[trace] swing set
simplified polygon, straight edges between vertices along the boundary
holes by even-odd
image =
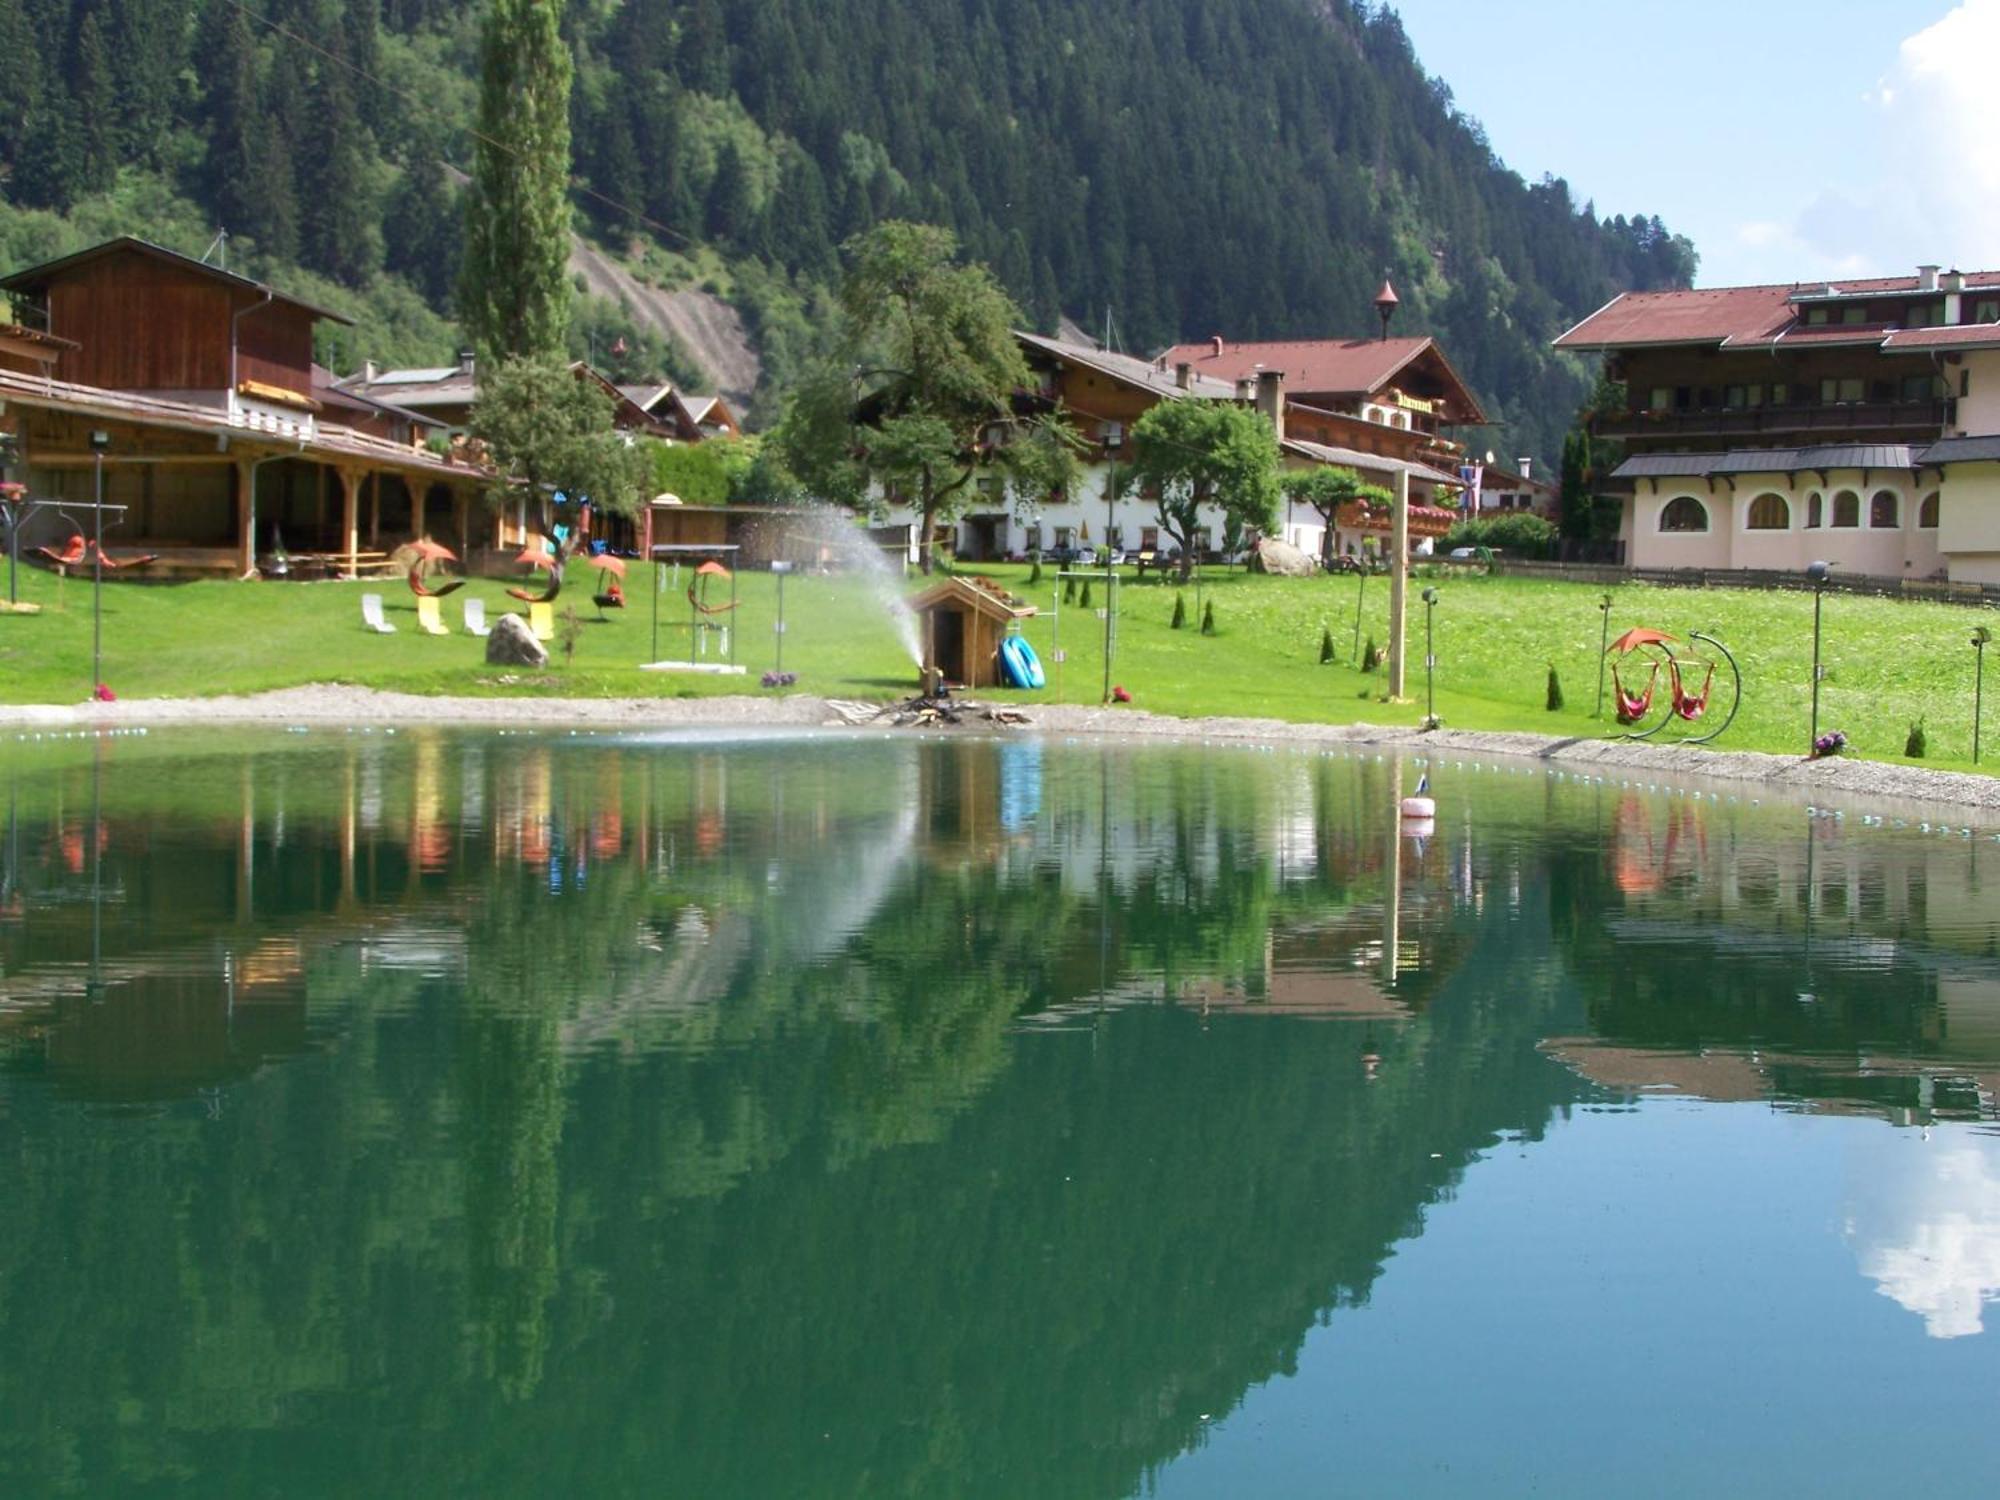
[[[1721,641],[1700,631],[1689,632],[1685,647],[1670,633],[1648,628],[1633,628],[1608,646],[1618,724],[1626,727],[1622,739],[1643,740],[1654,738],[1671,725],[1705,726],[1706,733],[1684,733],[1676,742],[1697,745],[1716,739],[1730,726],[1740,706],[1742,681],[1737,661]],[[1718,688],[1726,690],[1727,710],[1717,723],[1709,713]]]

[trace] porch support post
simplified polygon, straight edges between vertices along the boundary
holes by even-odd
[[[337,471],[342,491],[341,557],[340,570],[343,577],[352,578],[357,574],[359,491],[362,479],[362,472],[353,468],[341,467]]]
[[[238,577],[248,579],[256,574],[255,541],[255,502],[256,458],[249,455],[236,455],[233,460],[235,482],[238,540]]]
[[[381,500],[380,493],[380,474],[371,471],[368,476],[369,500],[369,539],[371,550],[379,549]]]
[[[1392,700],[1403,700],[1406,686],[1405,627],[1409,537],[1409,475],[1406,469],[1394,474],[1390,569],[1388,673],[1388,697]]]

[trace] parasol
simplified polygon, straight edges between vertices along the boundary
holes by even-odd
[[[1676,638],[1670,634],[1649,628],[1633,628],[1623,634],[1610,644],[1608,651],[1622,656],[1639,647],[1675,642]]]
[[[407,545],[417,558],[425,562],[440,561],[457,561],[455,553],[443,545],[427,538],[420,538]]]
[[[627,574],[624,559],[608,554],[589,554],[585,560],[590,566],[622,578]]]
[[[544,544],[537,542],[529,544],[514,560],[518,564],[541,568],[553,568],[556,559],[547,551]]]

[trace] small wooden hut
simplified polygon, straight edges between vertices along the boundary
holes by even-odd
[[[976,688],[997,686],[1000,682],[999,646],[1011,623],[1034,615],[1037,610],[989,581],[969,576],[950,576],[937,581],[907,601],[910,609],[917,615],[924,650],[927,682],[938,676],[955,687]]]

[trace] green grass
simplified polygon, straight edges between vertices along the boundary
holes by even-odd
[[[1449,727],[1596,736],[1614,728],[1596,717],[1600,588],[1466,574],[1412,580],[1409,703],[1383,703],[1384,674],[1361,675],[1353,658],[1357,585],[1353,578],[1286,580],[1212,571],[1187,593],[1188,628],[1169,630],[1176,586],[1152,581],[1121,585],[1115,678],[1141,707],[1168,714],[1264,716],[1303,722],[1419,724],[1424,712],[1422,586],[1436,583],[1437,712]],[[773,665],[775,581],[769,574],[743,573],[736,645],[747,679],[646,673],[651,633],[647,580],[635,569],[630,608],[600,624],[583,588],[568,596],[583,622],[574,659],[505,683],[472,637],[427,638],[416,630],[413,600],[401,583],[105,585],[105,679],[122,696],[209,695],[333,681],[430,694],[677,697],[757,690],[757,674]],[[1853,754],[1898,761],[1911,720],[1927,720],[1931,765],[1969,768],[1973,663],[1971,628],[1992,613],[1955,606],[1828,595],[1821,728],[1846,731]],[[1626,586],[1613,591],[1612,634],[1635,625],[1713,632],[1731,645],[1744,669],[1744,705],[1719,747],[1803,754],[1807,742],[1812,605],[1809,594]],[[857,581],[794,576],[786,584],[785,669],[799,673],[798,692],[888,700],[914,687],[914,670],[878,600]],[[22,568],[22,596],[45,604],[40,617],[0,616],[0,698],[12,702],[78,702],[89,688],[90,583]],[[1051,676],[1050,690],[1018,700],[1097,703],[1103,686],[1103,626],[1092,611],[1054,607],[1060,586],[1050,572],[1031,594],[1042,613],[1025,625]],[[660,655],[686,657],[688,609],[682,591],[660,597]],[[1387,580],[1367,580],[1360,635],[1387,644]],[[400,633],[380,638],[359,628],[359,594],[379,591]],[[517,607],[496,581],[475,580],[466,591],[486,599],[490,616]],[[1560,671],[1568,707],[1554,714],[1543,709],[1548,665]],[[1025,592],[1026,568],[1001,566],[983,570]],[[1986,763],[2000,760],[2000,709],[1988,723]],[[1322,629],[1330,627],[1340,660],[1318,663]],[[1213,600],[1218,634],[1200,635],[1201,606]],[[444,601],[446,621],[457,623],[461,594]],[[1058,628],[1067,661],[1054,662]]]

